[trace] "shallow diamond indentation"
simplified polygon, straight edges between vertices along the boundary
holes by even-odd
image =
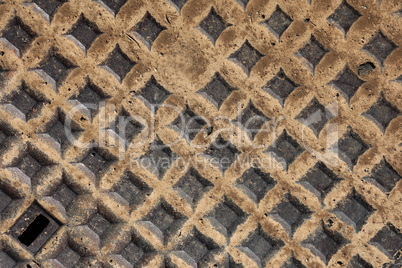
[[[322,202],[326,196],[333,188],[337,184],[343,179],[338,177],[322,162],[317,162],[302,178],[299,182],[302,185],[316,196]]]
[[[214,185],[208,180],[203,177],[199,173],[194,167],[190,167],[186,174],[180,178],[178,182],[173,186],[180,196],[184,198],[186,201],[192,205],[196,205],[201,199],[204,195],[206,193],[212,189]]]
[[[250,99],[249,103],[246,108],[242,110],[240,114],[235,120],[236,121],[240,123],[240,124],[245,130],[250,139],[254,140],[255,137],[265,123],[267,123],[270,119],[254,105],[254,104]]]
[[[139,122],[132,117],[123,107],[118,116],[116,116],[115,120],[111,123],[110,128],[114,130],[116,134],[117,134],[124,140],[128,143],[131,143],[141,132],[144,128],[144,125]]]
[[[307,239],[303,241],[303,246],[310,249],[311,252],[318,257],[327,265],[330,260],[331,260],[332,256],[336,254],[343,246],[350,242],[346,239],[340,234],[334,231],[330,231],[322,223]]]
[[[143,100],[148,107],[148,108],[152,110],[156,113],[160,106],[162,106],[165,101],[172,93],[167,90],[156,80],[154,76],[151,76],[150,80],[148,81],[144,87],[139,90],[136,94],[139,98]]]
[[[17,260],[16,260],[10,255],[13,255],[9,253],[8,254],[6,250],[1,250],[0,253],[0,261],[4,267],[15,267],[16,263],[17,265]]]
[[[52,86],[55,91],[56,91],[58,87],[62,84],[69,74],[74,67],[75,67],[71,61],[61,55],[61,54],[57,53],[55,48],[52,48],[44,59],[39,65],[36,70],[39,75]]]
[[[172,164],[177,157],[175,153],[171,150],[169,146],[165,145],[158,135],[157,135],[155,139],[149,147],[147,151],[144,156],[140,157],[139,161],[144,164],[146,169],[155,174],[159,178],[157,179],[162,179],[165,174]],[[148,164],[153,163],[155,164]]]
[[[170,0],[170,2],[171,2],[176,6],[179,11],[181,11],[181,10],[188,0]]]
[[[312,34],[309,41],[303,48],[299,49],[299,53],[306,61],[307,65],[312,72],[314,73],[314,71],[316,67],[328,51]]]
[[[129,58],[126,53],[123,52],[120,47],[118,43],[111,53],[110,53],[106,61],[104,62],[102,67],[104,68],[112,74],[114,75],[117,80],[121,83],[123,83],[122,82],[126,76],[137,63]]]
[[[374,122],[380,130],[384,133],[390,122],[401,114],[398,108],[392,104],[387,100],[386,99],[383,92],[381,92],[381,94],[376,103],[369,108],[363,115],[365,116]]]
[[[233,61],[239,65],[247,75],[250,75],[251,70],[264,55],[262,54],[256,49],[252,46],[248,40],[246,40],[242,46],[235,52],[229,56],[229,59]]]
[[[275,36],[279,39],[285,31],[291,24],[293,21],[290,17],[289,15],[288,15],[277,5],[275,10],[269,19],[264,22]]]
[[[207,214],[207,216],[214,228],[219,232],[229,239],[237,229],[239,225],[243,224],[246,220],[248,216],[245,212],[230,199],[228,197],[224,196],[222,201],[214,207],[212,211]]]
[[[183,224],[187,219],[187,218],[175,209],[168,203],[163,199],[142,219],[143,223],[150,222],[152,226],[148,225],[147,226],[156,237],[165,243],[180,229]]]
[[[191,107],[186,106],[186,109],[182,112],[179,115],[172,123],[171,125],[177,132],[181,134],[182,137],[186,138],[187,142],[190,143],[197,135],[207,123],[206,122],[203,117],[196,114],[189,108]]]
[[[151,194],[153,190],[138,176],[126,169],[119,181],[114,185],[112,189],[124,199],[128,204],[131,209],[134,210],[143,205],[147,197]]]
[[[116,159],[115,157],[105,151],[104,151],[99,148],[92,148],[86,155],[81,162],[83,164],[98,178],[100,178],[104,176],[107,172],[110,167],[111,166],[115,163]]]
[[[136,24],[132,30],[135,34],[138,39],[147,46],[150,51],[154,42],[162,31],[166,29],[166,27],[161,26],[149,12],[147,12],[141,20]]]
[[[181,242],[177,245],[177,249],[182,251],[177,251],[177,255],[183,257],[182,259],[188,263],[193,267],[209,267],[208,264],[209,260],[213,260],[214,256],[220,251],[220,247],[210,238],[201,233],[195,226],[193,228],[189,235]],[[181,254],[181,252],[185,252],[190,258]]]
[[[387,58],[398,46],[385,35],[380,31],[378,31],[376,35],[366,44],[365,44],[363,48],[373,55],[380,61],[381,65],[384,65],[384,63]]]
[[[96,0],[99,2],[114,15],[117,15],[120,10],[123,6],[128,0]]]
[[[271,189],[273,189],[277,183],[272,177],[269,173],[262,172],[258,167],[252,167],[245,171],[243,174],[236,182],[237,187],[247,194],[247,195],[253,202],[259,203]]]
[[[359,88],[365,81],[361,80],[349,67],[350,66],[346,66],[337,76],[336,80],[332,81],[332,83],[336,88],[342,95],[346,100],[349,104],[351,98],[353,97]]]
[[[211,158],[210,160],[212,164],[216,165],[220,170],[223,173],[235,162],[238,156],[241,152],[229,141],[224,140],[220,134],[217,138],[204,153],[206,156]]]
[[[400,180],[402,178],[394,168],[386,161],[385,157],[383,157],[383,158],[379,164],[375,165],[371,172],[372,174],[368,177],[365,178],[375,185],[381,190],[385,193],[389,194]]]
[[[302,262],[297,259],[293,256],[293,252],[292,255],[292,257],[285,262],[281,268],[308,268],[302,264]]]
[[[294,196],[288,193],[284,197],[282,201],[270,212],[271,217],[275,220],[281,224],[290,237],[292,237],[296,230],[311,216],[312,212],[309,208],[304,205]]]
[[[295,119],[296,119],[303,124],[309,127],[313,132],[317,138],[327,122],[334,117],[330,111],[324,106],[314,97],[309,103],[299,114]]]
[[[135,234],[119,253],[130,265],[133,265],[133,267],[137,267],[137,265],[141,266],[141,265],[146,263],[155,255],[155,251],[154,247],[149,244],[146,240],[139,236],[140,235]]]
[[[364,224],[366,224],[367,220],[370,216],[376,210],[365,200],[366,199],[362,196],[353,188],[351,193],[343,200],[339,202],[334,210],[334,214],[335,214],[343,221],[353,226],[356,232],[359,232],[362,228]]]
[[[217,13],[213,7],[212,7],[208,15],[200,22],[199,26],[201,31],[208,37],[209,37],[214,44],[220,35],[227,27],[232,26],[229,24],[225,23],[225,22],[221,16]]]
[[[295,88],[299,86],[299,85],[295,83],[288,77],[286,75],[283,69],[281,67],[279,71],[262,89],[268,93],[273,97],[278,100],[282,107],[283,107],[286,100],[289,95],[293,92]]]
[[[354,132],[352,128],[348,127],[347,131],[339,141],[338,146],[340,158],[352,169],[356,165],[358,160],[360,156],[368,150],[371,146],[366,144],[356,132]]]
[[[357,255],[356,255],[352,258],[348,264],[347,268],[373,268],[373,266],[362,258],[361,257],[358,253]]]
[[[299,145],[297,141],[288,134],[285,129],[277,139],[264,153],[272,153],[275,159],[282,164],[283,168],[287,171],[289,167],[304,150],[304,148]]]
[[[40,9],[44,11],[48,18],[49,23],[50,22],[56,13],[59,8],[63,3],[67,2],[67,0],[50,0],[52,1],[46,0],[33,0],[32,2],[36,4]]]
[[[76,265],[80,262],[81,258],[80,254],[75,251],[68,245],[66,245],[59,253],[56,257],[55,259],[59,262],[65,267],[67,268],[71,268],[76,267]]]
[[[35,91],[34,91],[24,82],[22,82],[17,91],[13,92],[8,101],[12,105],[16,108],[21,112],[24,119],[28,121],[38,116],[43,108],[45,99],[37,95]]]
[[[102,102],[106,102],[110,97],[107,93],[104,92],[101,88],[96,85],[87,77],[85,86],[79,89],[79,91],[74,95],[70,97],[70,100],[78,101],[81,104],[85,106],[89,110],[81,110],[81,112],[89,118],[91,123],[98,113],[101,106]]]
[[[339,28],[343,30],[345,34],[347,33],[356,20],[358,20],[360,16],[362,16],[359,12],[350,5],[349,4],[346,0],[343,0],[343,1],[333,13],[329,16],[329,20],[334,22]]]
[[[215,74],[212,79],[204,88],[200,89],[197,93],[203,96],[209,101],[219,110],[224,101],[230,96],[233,91],[238,90],[238,89],[233,87],[229,84],[226,81],[219,73],[215,73]]]
[[[393,258],[402,247],[402,235],[400,231],[393,225],[390,223],[386,223],[388,224],[384,227],[370,240],[370,244],[372,244],[375,246],[382,252],[390,258]]]
[[[51,197],[55,200],[59,202],[66,210],[68,206],[73,200],[74,200],[77,195],[71,188],[64,183],[61,183],[58,187],[56,191],[53,193]]]
[[[112,226],[112,223],[107,219],[103,216],[97,212],[98,213],[95,213],[87,223],[87,226],[99,236],[100,238],[104,236],[108,230],[110,230]]]
[[[5,39],[9,43],[15,48],[18,56],[21,56],[29,47],[33,41],[38,35],[18,17],[15,17],[9,21],[2,34],[1,39]]]
[[[43,157],[41,157],[41,152],[35,150],[35,151],[30,148],[27,151],[18,161],[18,162],[12,166],[17,168],[21,171],[27,176],[32,179],[43,167],[48,166],[52,164],[52,162],[47,159]]]
[[[84,51],[88,50],[97,37],[102,33],[95,23],[92,22],[83,15],[85,14],[81,14],[80,18],[77,21],[73,26],[68,33],[68,35],[72,37],[77,41],[76,44]]]
[[[251,259],[258,264],[258,267],[265,267],[266,262],[270,260],[280,249],[282,247],[285,245],[283,241],[274,238],[266,232],[259,223],[257,228],[249,234],[247,238],[241,242],[239,249],[244,253]]]

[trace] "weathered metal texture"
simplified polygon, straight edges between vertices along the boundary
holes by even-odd
[[[399,0],[123,0],[2,0],[0,7],[0,267],[371,267],[401,267],[402,229],[402,161],[401,18],[402,6]],[[167,165],[140,165],[145,160],[176,159]],[[124,137],[117,118],[131,119]],[[199,159],[228,160],[205,166],[197,164]],[[64,127],[68,121],[76,141],[70,141]],[[92,147],[82,148],[79,143],[94,142]],[[145,136],[147,141],[138,147],[132,147]],[[76,105],[86,106],[70,116]],[[182,131],[183,124],[198,132]]]

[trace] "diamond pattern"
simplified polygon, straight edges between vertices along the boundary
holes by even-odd
[[[150,51],[153,44],[161,32],[166,29],[165,27],[161,26],[149,12],[147,12],[141,20],[136,24],[132,30],[136,33],[136,37],[142,41],[148,48]]]
[[[279,71],[262,89],[268,93],[273,97],[278,100],[282,107],[283,107],[285,102],[287,98],[299,85],[295,83],[289,78],[286,75],[283,69],[281,67]]]
[[[385,157],[383,157],[383,158],[379,164],[375,165],[371,172],[372,174],[368,177],[365,178],[375,185],[381,190],[385,193],[387,193],[391,192],[396,185],[401,179],[402,178],[394,168],[386,161]]]
[[[150,109],[156,113],[161,106],[162,106],[165,101],[172,93],[167,90],[161,85],[158,83],[154,76],[151,76],[150,80],[147,82],[145,86],[136,93],[145,103],[149,108]]]
[[[331,82],[347,101],[349,103],[351,98],[353,97],[359,88],[364,82],[364,81],[359,78],[347,65],[339,75],[338,73],[338,77],[335,81]]]
[[[78,20],[73,26],[69,32],[68,34],[78,41],[78,46],[86,52],[91,46],[92,44],[98,36],[102,33],[95,23],[94,23],[89,20],[82,14]]]
[[[114,75],[117,80],[118,80],[121,84],[126,76],[137,63],[129,58],[121,49],[118,43],[115,48],[109,55],[106,61],[104,62],[102,67],[104,68],[112,74]]]
[[[257,203],[259,203],[261,199],[265,197],[265,196],[270,190],[274,188],[277,183],[271,176],[269,173],[263,173],[260,169],[256,167],[252,167],[245,171],[242,176],[238,179],[236,183],[239,188],[248,195],[250,199]]]
[[[145,201],[147,196],[151,194],[153,190],[139,177],[133,173],[128,170],[127,169],[121,177],[119,181],[113,186],[113,190],[121,196],[128,204],[132,210],[134,210],[143,205]]]
[[[265,267],[267,261],[268,261],[278,252],[280,248],[284,246],[284,242],[273,238],[263,230],[262,226],[258,223],[258,227],[248,235],[248,236],[241,244],[240,250],[245,253],[248,257],[257,263],[258,267]]]
[[[390,122],[394,119],[400,115],[400,112],[397,107],[396,107],[388,101],[386,99],[383,92],[381,92],[381,94],[376,103],[369,108],[369,109],[364,115],[375,123],[380,130],[384,133]]]
[[[219,110],[225,100],[230,96],[233,91],[238,90],[238,89],[233,87],[227,83],[225,79],[218,73],[215,73],[215,74],[212,79],[205,87],[198,91],[197,92],[197,93],[202,95],[209,101]]]
[[[190,168],[183,177],[180,178],[178,182],[174,186],[174,188],[182,198],[184,198],[189,204],[195,205],[199,202],[204,195],[206,193],[212,189],[214,185],[208,180],[201,176],[197,170],[193,167]]]
[[[302,185],[320,199],[322,202],[326,196],[335,186],[338,183],[343,179],[338,177],[322,162],[317,162],[314,167],[309,170],[306,175],[303,176],[299,183]]]
[[[33,32],[31,28],[24,23],[20,17],[15,17],[9,21],[8,25],[6,26],[6,30],[3,32],[2,37],[14,46],[17,50],[17,55],[20,56],[27,50],[33,41],[37,36],[37,33]]]
[[[389,38],[380,31],[377,32],[377,33],[363,48],[376,57],[377,60],[380,61],[381,65],[384,65],[384,63],[387,58],[391,52],[397,48],[397,45],[392,42]]]
[[[232,25],[225,23],[225,22],[222,17],[218,14],[217,13],[213,7],[212,7],[208,15],[200,22],[199,26],[201,31],[209,37],[214,44],[218,38],[225,29]]]
[[[356,132],[354,132],[349,126],[347,131],[339,142],[338,146],[340,158],[352,169],[356,165],[359,158],[362,154],[368,150],[371,146],[367,145]]]
[[[12,198],[0,188],[0,216],[1,214],[7,207],[12,201]],[[0,218],[1,220],[1,216]]]
[[[336,215],[342,220],[347,223],[353,226],[357,232],[361,231],[364,224],[366,224],[367,220],[370,216],[375,210],[370,204],[366,202],[364,198],[354,189],[352,189],[352,192],[347,196],[345,200],[339,202],[334,210]]]
[[[296,230],[310,217],[312,213],[310,209],[304,205],[295,197],[289,194],[286,194],[282,201],[271,211],[271,217],[275,220],[281,224],[290,237],[292,237]]]
[[[305,268],[307,267],[303,265],[299,260],[292,256],[290,259],[285,262],[283,266],[280,267],[282,268]]]
[[[318,139],[319,134],[324,127],[328,121],[334,117],[329,110],[325,107],[314,97],[304,109],[300,113],[296,118],[300,122],[311,129]]]
[[[402,235],[400,231],[393,225],[389,223],[379,231],[378,232],[370,241],[370,243],[377,247],[378,249],[390,258],[393,258],[398,251],[402,248]]]
[[[328,19],[333,22],[340,28],[344,31],[345,35],[347,33],[356,20],[358,20],[360,16],[362,16],[359,12],[352,7],[346,0],[343,0],[343,1],[334,12]]]
[[[192,111],[187,105],[186,109],[181,113],[179,115],[172,123],[173,128],[183,136],[181,137],[185,137],[188,143],[190,143],[202,129],[207,123],[205,121],[202,116],[199,116]]]
[[[265,21],[265,23],[274,35],[279,39],[285,31],[291,24],[294,21],[277,5],[275,10],[269,19]]]
[[[273,153],[273,157],[282,164],[283,168],[287,171],[289,167],[302,152],[304,152],[304,148],[299,145],[295,139],[288,135],[285,129],[282,133],[272,145],[268,149],[265,153],[269,153],[269,152]]]
[[[151,230],[155,236],[165,243],[172,238],[175,233],[180,229],[183,224],[187,219],[186,217],[176,210],[168,203],[163,199],[158,204],[158,205],[153,208],[142,220],[151,222],[155,228],[151,228]]]
[[[340,233],[329,231],[324,225],[320,225],[306,240],[303,241],[304,246],[310,249],[312,253],[318,257],[319,257],[327,266],[333,255],[337,253],[343,246],[350,242],[339,234]]]
[[[228,141],[224,140],[220,135],[218,137],[204,153],[207,156],[211,157],[211,163],[217,165],[220,170],[221,170],[222,174],[235,162],[240,152],[230,141]]]
[[[162,179],[166,172],[177,157],[175,153],[166,145],[163,142],[157,134],[156,139],[152,142],[144,156],[142,156],[139,160],[143,165],[146,168],[151,172],[155,174],[159,178],[157,179]]]
[[[215,229],[222,234],[227,237],[231,237],[239,226],[245,222],[248,216],[246,213],[231,200],[224,195],[223,201],[216,205],[212,211],[207,214],[208,218]]]
[[[328,51],[324,47],[321,43],[317,41],[315,37],[311,34],[310,40],[303,48],[299,50],[299,54],[306,60],[307,65],[312,72],[314,73],[314,71],[316,67]]]
[[[262,54],[251,45],[247,39],[244,44],[241,47],[241,48],[229,56],[229,59],[233,61],[239,65],[247,75],[250,75],[250,73],[252,69],[263,56],[263,54]]]

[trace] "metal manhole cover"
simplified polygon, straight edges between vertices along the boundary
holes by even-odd
[[[402,122],[401,57],[401,3],[397,1],[323,0],[284,1],[236,0],[215,1],[195,0],[2,0],[0,4],[0,267],[312,267],[401,267],[402,238],[401,127]]]

